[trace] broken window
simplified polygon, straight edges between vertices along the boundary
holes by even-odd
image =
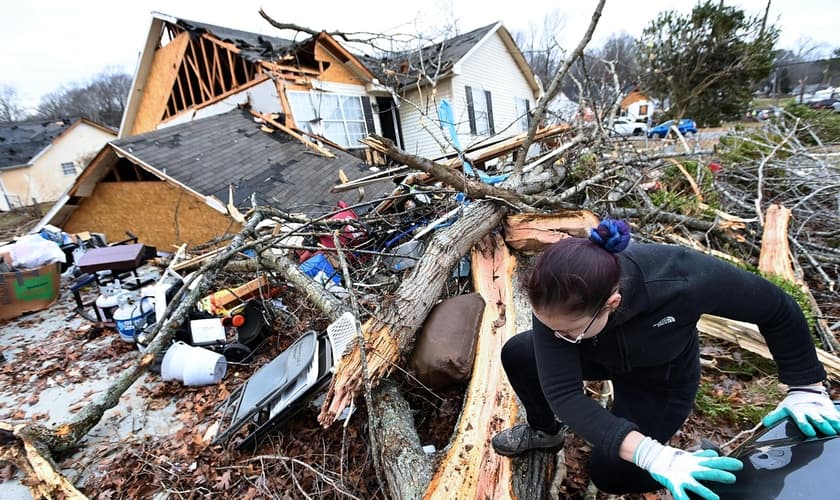
[[[368,135],[373,128],[372,115],[369,98],[363,96],[316,92],[307,92],[289,91],[288,98],[297,127],[302,130],[321,136],[346,148],[357,148],[364,147],[359,141]]]
[[[72,162],[62,162],[61,165],[62,173],[65,175],[76,175],[76,171],[75,164]]]
[[[530,124],[530,103],[528,99],[522,98],[515,98],[515,109],[519,131],[527,131]]]
[[[493,119],[491,94],[490,91],[484,91],[467,86],[466,87],[467,108],[469,117],[470,131],[471,135],[491,135],[495,134]]]

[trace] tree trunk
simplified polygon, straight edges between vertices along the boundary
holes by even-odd
[[[477,341],[472,373],[459,423],[445,458],[435,473],[424,498],[429,499],[474,498],[506,498],[511,496],[511,460],[495,453],[490,444],[491,436],[512,425],[516,412],[515,394],[505,378],[499,354],[504,343],[516,333],[512,280],[516,262],[510,254],[500,235],[492,234],[484,237],[472,250],[472,271],[474,288],[485,301],[485,308]]]
[[[453,266],[479,239],[498,225],[506,210],[490,201],[474,201],[465,211],[460,219],[434,236],[418,263],[392,297],[384,302],[379,311],[363,325],[362,330],[365,340],[365,349],[368,366],[363,366],[358,344],[342,358],[338,364],[318,420],[325,426],[332,424],[339,413],[348,406],[362,388],[364,371],[374,386],[390,372],[403,356],[407,355],[413,346],[415,334],[438,299]]]

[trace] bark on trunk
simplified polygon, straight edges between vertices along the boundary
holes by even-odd
[[[364,369],[374,386],[391,371],[404,355],[408,354],[413,346],[415,334],[438,299],[453,266],[479,239],[498,225],[505,210],[488,201],[476,201],[469,206],[459,220],[434,236],[419,262],[395,293],[394,297],[384,303],[376,315],[362,326],[368,366],[363,367],[358,344],[338,364],[318,420],[325,426],[332,424],[337,416],[355,397],[362,387]]]
[[[511,461],[495,453],[490,444],[491,436],[512,425],[516,411],[515,394],[505,378],[499,354],[504,343],[516,333],[515,314],[512,292],[512,278],[516,263],[498,233],[486,236],[474,246],[472,253],[473,288],[486,302],[477,343],[471,378],[457,429],[443,461],[436,471],[424,498],[429,499],[474,498],[507,498],[511,496]]]
[[[377,415],[378,428],[373,434],[379,442],[383,467],[391,498],[399,500],[420,498],[428,485],[432,475],[432,466],[430,458],[423,450],[415,429],[411,409],[395,385],[387,381],[384,381],[374,393],[374,411]]]

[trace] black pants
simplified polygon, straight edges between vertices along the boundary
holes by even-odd
[[[640,432],[665,444],[682,425],[692,409],[700,378],[698,339],[696,335],[688,347],[673,361],[664,365],[639,369],[623,374],[613,374],[602,366],[582,360],[583,380],[612,380],[614,392],[612,414],[625,418],[639,426]],[[542,391],[536,368],[532,332],[528,331],[512,337],[503,347],[501,356],[506,375],[525,409],[529,425],[535,429],[548,430],[556,429],[556,419]],[[658,490],[663,487],[644,470],[618,457],[607,456],[602,450],[593,449],[590,461],[590,478],[601,491],[613,494],[639,493]]]

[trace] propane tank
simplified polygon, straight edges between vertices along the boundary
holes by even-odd
[[[115,281],[104,286],[103,287],[101,293],[96,301],[96,306],[99,313],[99,317],[104,321],[109,321],[113,319],[113,314],[119,305],[118,301],[118,297],[125,292],[121,287],[119,280],[115,280]]]
[[[113,317],[116,327],[121,339],[127,342],[135,343],[147,320],[154,312],[154,305],[151,299],[147,297],[134,301],[130,300],[129,294],[120,294],[118,297],[118,308],[114,312]]]

